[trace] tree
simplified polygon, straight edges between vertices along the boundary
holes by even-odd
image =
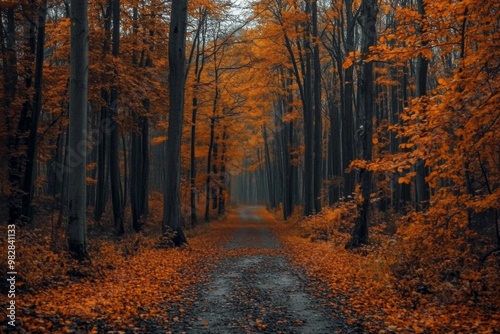
[[[354,67],[349,65],[345,70],[344,78],[343,82],[344,86],[343,106],[342,115],[342,167],[344,175],[344,196],[350,196],[354,190],[355,181],[354,174],[348,172],[349,165],[353,160],[355,156],[355,144],[354,135],[356,130],[355,126],[353,109],[354,89],[354,77],[353,75]],[[355,50],[355,40],[354,36],[356,24],[356,16],[353,12],[353,0],[344,0],[345,4],[346,17],[345,28],[343,24],[341,25],[345,35],[344,44],[345,54],[349,57]]]
[[[322,208],[322,203],[321,199],[322,195],[323,170],[323,135],[322,124],[323,120],[322,116],[321,81],[321,71],[320,52],[319,47],[320,43],[318,39],[318,1],[314,0],[311,4],[312,26],[313,49],[314,79],[313,85],[314,99],[314,173],[314,205],[315,213],[319,213]]]
[[[172,7],[169,36],[169,80],[170,90],[169,94],[170,106],[168,134],[166,153],[166,184],[164,194],[164,208],[162,229],[164,233],[171,229],[175,234],[173,241],[174,245],[179,246],[186,242],[181,223],[180,175],[181,171],[181,147],[184,104],[184,92],[186,67],[185,60],[186,40],[187,18],[187,0],[172,1]]]
[[[113,216],[116,235],[120,235],[124,233],[124,204],[122,200],[124,193],[123,189],[121,185],[119,149],[119,126],[117,121],[118,113],[118,89],[114,83],[111,89],[109,112],[113,128],[110,134],[110,149],[109,154],[111,190],[113,209]],[[112,51],[113,58],[118,58],[120,46],[120,0],[110,0],[110,4],[112,8],[112,17],[113,27],[112,34],[113,38]],[[115,67],[115,73],[117,70]]]
[[[30,124],[29,133],[27,141],[27,155],[23,185],[22,214],[25,220],[31,221],[33,217],[32,205],[34,194],[34,172],[36,165],[36,158],[39,122],[42,106],[42,87],[45,40],[46,10],[46,1],[40,3],[38,10],[34,9],[34,12],[38,14],[38,20],[36,26],[36,34],[32,34],[34,39],[36,35],[36,48],[33,52],[35,56],[34,91],[35,91],[31,109]]]
[[[196,125],[199,106],[198,105],[198,98],[201,80],[201,76],[204,68],[205,62],[206,32],[207,9],[202,7],[201,12],[201,16],[198,20],[198,24],[191,52],[190,59],[195,52],[194,59],[195,64],[194,69],[194,76],[192,104],[191,131],[190,154],[190,195],[191,217],[192,226],[197,224],[197,199],[196,178],[197,174],[196,157]]]
[[[19,80],[18,75],[18,55],[16,49],[16,41],[15,6],[13,5],[6,9],[6,27],[3,26],[3,21],[1,26],[2,40],[2,55],[4,91],[3,106],[8,110],[17,104],[16,99],[18,92],[18,84]],[[7,133],[8,161],[8,176],[10,191],[8,200],[9,214],[9,224],[16,224],[21,214],[21,202],[20,187],[21,183],[19,170],[20,158],[18,155],[19,143],[19,131],[17,131],[15,123],[16,118],[6,117],[5,121]]]
[[[142,229],[147,213],[148,215],[149,180],[150,151],[149,142],[149,120],[147,114],[150,110],[150,102],[149,97],[144,96],[142,100],[142,105],[144,108],[143,114],[134,109],[132,116],[135,127],[132,132],[131,136],[130,169],[130,190],[131,200],[132,222],[133,228],[137,233]],[[141,62],[139,65],[138,53],[134,50],[132,62],[135,66],[145,68],[153,66],[150,55],[141,57]],[[134,38],[138,36],[138,10],[135,6],[133,9],[134,31]],[[135,44],[138,44],[136,40]]]
[[[360,26],[361,24],[362,36],[361,46],[362,60],[361,71],[362,73],[359,92],[360,96],[360,113],[363,126],[362,139],[362,159],[368,162],[372,160],[373,111],[374,99],[373,61],[366,59],[370,48],[374,46],[376,41],[377,0],[363,0],[361,7]],[[360,175],[361,183],[361,204],[359,208],[359,214],[355,224],[351,239],[347,245],[349,247],[354,247],[368,243],[368,225],[370,216],[370,212],[372,177],[372,173],[365,169],[361,169]]]
[[[86,170],[87,140],[86,136],[87,126],[87,103],[88,81],[88,37],[87,0],[71,0],[71,64],[69,110],[69,133],[68,150],[72,156],[68,161],[68,204],[69,208],[68,227],[68,238],[69,250],[76,258],[81,259],[87,257],[86,209]]]
[[[427,171],[424,160],[419,158],[416,162],[415,166],[416,174],[416,178],[415,183],[416,187],[416,208],[421,211],[426,207],[430,198],[430,189],[425,179],[427,175]],[[423,108],[425,109],[427,102],[427,89],[428,61],[423,54],[420,53],[417,58],[416,65],[416,96],[419,98]],[[424,0],[417,0],[418,13],[421,15],[421,20],[424,21],[425,17],[425,7],[426,5]],[[423,35],[425,32],[422,22],[417,29],[419,36]],[[422,39],[421,43],[424,48],[428,44],[424,37]]]

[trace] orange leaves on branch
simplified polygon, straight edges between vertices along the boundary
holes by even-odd
[[[167,138],[166,136],[158,136],[151,139],[151,145],[156,145],[166,142]]]
[[[342,68],[346,69],[352,66],[353,66],[353,60],[349,57],[348,59],[347,57],[342,65]]]
[[[410,184],[412,180],[412,178],[416,176],[416,172],[410,172],[405,175],[406,176],[400,177],[398,179],[398,183],[401,184]]]

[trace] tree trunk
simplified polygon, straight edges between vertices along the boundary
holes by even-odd
[[[140,193],[142,197],[139,200],[141,205],[139,211],[142,216],[149,214],[149,193],[150,183],[149,179],[150,173],[150,157],[149,134],[149,120],[145,115],[142,119],[142,132],[141,130],[142,138],[141,142],[142,146],[142,150],[141,151],[142,155],[141,159],[142,163],[141,184],[139,185]],[[149,101],[147,98],[144,103],[146,110],[149,111]]]
[[[217,136],[214,141],[213,144],[213,154],[211,168],[211,176],[214,181],[217,179],[218,173],[218,167],[217,165],[219,157],[218,158],[219,152],[219,136]],[[217,191],[216,182],[212,182],[210,186],[211,197],[212,203],[212,209],[216,211],[218,203],[217,195],[218,197]]]
[[[374,89],[373,62],[365,60],[370,48],[376,44],[376,32],[377,0],[363,0],[361,7],[362,13],[360,19],[360,23],[362,31],[362,38],[361,53],[363,58],[361,75],[359,104],[362,123],[364,128],[362,134],[362,156],[363,160],[369,162],[372,158],[373,111],[374,99]],[[361,170],[360,174],[362,202],[359,208],[359,215],[356,220],[351,239],[346,246],[349,247],[355,247],[368,243],[368,228],[370,212],[372,173],[367,170]]]
[[[213,153],[215,142],[215,124],[217,113],[218,104],[219,96],[219,88],[218,84],[219,76],[217,64],[217,53],[214,53],[213,56],[215,66],[214,70],[215,84],[215,92],[212,107],[212,116],[210,119],[210,137],[208,153],[207,160],[207,168],[206,187],[205,192],[206,190],[205,215],[205,221],[210,221],[210,203],[211,181],[212,162],[213,158]],[[216,43],[213,48],[216,49]]]
[[[7,22],[5,50],[3,50],[4,64],[4,89],[5,95],[4,100],[5,110],[9,110],[17,94],[18,78],[18,61],[16,47],[16,34],[15,13],[14,6],[7,9]],[[8,202],[9,211],[8,224],[16,224],[21,214],[21,195],[19,191],[21,183],[20,175],[18,172],[20,159],[18,156],[19,136],[10,117],[6,117],[6,125],[9,135],[7,140],[8,150],[8,176],[10,191]]]
[[[341,133],[340,135],[341,110],[335,104],[333,98],[328,101],[329,109],[330,129],[328,145],[329,175],[330,184],[329,189],[329,204],[332,205],[338,200],[341,194],[339,181],[342,176],[341,161]]]
[[[317,0],[311,1],[312,17],[312,35],[314,43],[313,50],[314,74],[313,90],[314,92],[314,173],[314,208],[316,213],[320,212],[322,208],[322,201],[323,153],[323,142],[321,95],[321,70],[318,35],[318,25]]]
[[[130,184],[132,220],[132,224],[134,231],[138,232],[142,229],[144,221],[144,217],[147,213],[148,202],[149,182],[149,126],[147,117],[139,115],[136,112],[134,116],[136,125],[139,128],[132,134],[130,164]],[[148,101],[144,101],[145,108],[148,110]]]
[[[264,150],[265,157],[264,160],[267,179],[269,198],[269,202],[268,202],[270,209],[274,209],[278,206],[275,200],[275,184],[273,174],[272,175],[273,170],[271,162],[271,158],[270,153],[267,133],[265,124],[263,127]]]
[[[181,162],[181,148],[184,102],[185,70],[186,65],[185,60],[187,17],[187,0],[172,1],[172,9],[169,36],[169,82],[170,90],[169,94],[170,104],[169,123],[166,156],[166,184],[164,194],[164,213],[162,227],[164,233],[170,229],[175,233],[173,240],[174,245],[179,246],[187,242],[182,229],[181,218],[180,182]]]
[[[219,180],[218,208],[218,215],[223,215],[225,212],[226,194],[227,190],[226,169],[226,142],[228,138],[227,128],[225,125],[223,129],[222,142],[222,149],[221,164]]]
[[[23,183],[22,214],[27,221],[31,221],[33,217],[32,204],[34,193],[34,172],[36,164],[37,136],[38,128],[38,121],[41,113],[43,65],[44,61],[45,30],[46,10],[46,4],[44,0],[40,4],[39,10],[35,10],[38,17],[37,28],[36,53],[35,57],[34,98],[32,108],[32,112],[29,133],[27,141],[27,153],[26,164]]]
[[[97,165],[96,204],[94,210],[94,219],[99,222],[105,210],[107,201],[108,181],[109,174],[108,171],[108,155],[110,138],[110,134],[113,128],[111,127],[112,123],[109,118],[109,107],[110,103],[109,98],[109,93],[107,89],[102,89],[101,96],[105,105],[101,107],[100,113],[99,134]],[[103,46],[103,54],[106,55],[109,51],[108,36],[110,36],[111,28],[111,23],[112,7],[111,0],[108,0],[108,5],[104,17],[104,24],[105,40]],[[108,129],[107,125],[110,126]]]
[[[124,211],[122,197],[123,196],[122,192],[120,171],[119,142],[119,126],[117,121],[118,113],[118,88],[112,85],[111,90],[110,109],[109,107],[111,121],[113,127],[110,136],[110,171],[111,191],[115,232],[118,236],[124,234]],[[113,40],[112,53],[115,58],[119,56],[120,22],[120,0],[112,0]]]
[[[294,178],[294,167],[292,164],[293,134],[293,121],[290,120],[283,125],[282,152],[283,158],[283,194],[282,198],[283,202],[283,219],[286,220],[291,216],[293,210]],[[293,94],[290,87],[292,84],[292,80],[283,78],[283,84],[287,94],[286,100],[282,101],[283,105],[283,110],[286,110],[287,115],[293,113]]]
[[[68,242],[69,250],[76,258],[81,259],[87,257],[86,212],[86,160],[87,102],[88,80],[88,39],[87,6],[87,0],[71,0],[71,65],[69,111],[69,135],[68,150],[73,154],[73,159],[68,159],[68,203],[69,207],[68,228]]]
[[[312,215],[314,212],[314,127],[312,78],[311,57],[312,51],[310,30],[311,30],[310,24],[306,22],[306,26],[304,40],[304,48],[306,53],[304,63],[305,68],[304,77],[304,99],[305,97],[303,112],[304,134],[304,171],[303,175],[304,181],[304,216]],[[306,14],[310,16],[310,6],[309,2],[306,2]]]
[[[353,108],[354,78],[353,73],[354,67],[350,66],[345,70],[344,81],[344,108],[342,116],[342,166],[344,178],[344,196],[349,196],[353,193],[355,181],[354,173],[348,173],[347,169],[355,156],[354,134],[355,132]],[[350,52],[354,52],[355,48],[354,41],[354,33],[356,24],[352,10],[353,0],[344,0],[346,8],[347,29],[344,46],[346,55],[349,56]]]
[[[190,195],[191,217],[191,223],[193,226],[197,224],[197,195],[196,182],[197,170],[195,149],[196,151],[196,126],[198,110],[198,97],[201,78],[205,62],[205,25],[207,12],[205,10],[202,17],[199,22],[195,38],[195,46],[193,46],[192,52],[196,51],[194,72],[195,80],[193,87],[192,107],[191,128],[190,157]]]
[[[27,222],[27,218],[23,214],[23,208],[25,200],[24,191],[24,181],[29,181],[24,178],[27,168],[28,163],[27,158],[28,137],[32,122],[33,110],[32,100],[27,94],[33,87],[33,70],[32,65],[35,61],[36,45],[36,35],[34,27],[35,25],[31,19],[35,12],[33,2],[21,4],[22,14],[26,19],[28,27],[24,27],[27,31],[26,45],[24,47],[25,52],[21,53],[21,58],[19,64],[24,67],[23,78],[25,91],[19,117],[18,119],[17,132],[10,131],[11,135],[9,139],[9,181],[11,189],[11,193],[9,199],[9,221],[14,222]],[[13,34],[16,34],[15,18],[15,14],[13,11],[13,23],[9,22],[10,18],[8,16],[8,28],[9,30],[12,23]],[[17,53],[17,45],[13,45],[12,52]],[[12,33],[8,31],[8,36]]]
[[[149,125],[148,114],[150,110],[150,102],[148,98],[144,97],[142,101],[142,105],[144,109],[144,115],[133,110],[132,115],[136,129],[132,132],[131,137],[130,172],[130,190],[132,218],[132,227],[136,233],[142,230],[146,215],[148,214],[149,196],[149,167],[150,163],[149,150]],[[141,57],[140,63],[134,51],[133,58],[133,64],[142,67],[152,67],[152,61],[148,54],[145,60]],[[134,34],[138,34],[138,28],[136,23],[138,19],[138,8],[133,8]]]
[[[212,164],[215,136],[215,113],[216,107],[215,105],[216,103],[214,99],[214,108],[212,117],[210,119],[210,139],[207,160],[207,168],[206,187],[205,192],[206,190],[205,215],[205,221],[209,222],[210,218],[210,202],[211,182]],[[217,97],[217,92],[216,95]]]
[[[425,166],[425,161],[419,158],[416,163],[415,167],[416,173],[416,207],[417,211],[421,211],[426,208],[430,199],[430,189],[425,179],[427,175],[427,169]],[[416,71],[417,69],[416,78],[416,93],[417,97],[422,99],[421,103],[424,109],[426,107],[427,101],[425,97],[426,95],[428,65],[428,61],[421,53],[417,58]],[[425,4],[424,0],[417,0],[418,13],[420,14],[422,19],[425,17]],[[423,33],[424,28],[421,25],[417,30],[420,35]],[[421,41],[423,47],[427,46],[427,41]]]

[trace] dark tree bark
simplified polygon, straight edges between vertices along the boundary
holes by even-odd
[[[207,160],[207,166],[206,171],[207,171],[205,195],[206,196],[205,209],[205,221],[210,221],[210,203],[211,191],[212,165],[213,155],[215,144],[215,125],[220,91],[219,90],[219,68],[217,62],[217,52],[214,52],[213,57],[214,65],[214,79],[215,89],[213,102],[212,107],[212,115],[210,119],[210,137],[208,153]],[[218,49],[217,48],[217,41],[214,41],[214,50]]]
[[[304,61],[305,72],[304,73],[304,95],[303,112],[304,134],[304,171],[303,175],[304,183],[304,216],[312,215],[314,212],[314,129],[313,100],[312,79],[313,75],[311,66],[312,56],[311,33],[311,27],[308,21],[306,24],[304,40],[304,48],[306,53]],[[306,14],[309,15],[311,10],[309,2],[306,2]]]
[[[294,180],[293,173],[294,166],[292,164],[292,150],[294,145],[293,140],[293,121],[290,120],[282,124],[281,138],[282,166],[283,187],[282,188],[283,214],[283,219],[286,220],[291,216],[293,209]],[[282,83],[288,95],[279,102],[282,104],[282,112],[286,114],[291,114],[293,111],[293,94],[290,88],[292,81],[290,78],[285,78],[285,73],[282,74]]]
[[[210,196],[212,203],[212,210],[216,210],[217,208],[218,203],[216,182],[218,174],[218,168],[217,164],[219,159],[219,136],[217,135],[213,143],[212,158],[211,171],[211,177],[213,181],[215,181],[210,184],[210,190],[211,194]]]
[[[341,27],[342,25],[340,20],[337,20],[330,37],[331,47],[324,44],[331,57],[332,61],[337,70],[338,82],[333,76],[331,88],[326,89],[328,97],[328,103],[330,130],[328,141],[328,177],[330,181],[329,190],[329,205],[333,204],[343,196],[342,185],[345,179],[342,167],[343,160],[343,136],[342,132],[343,126],[343,115],[345,108],[345,85],[343,64],[344,60],[343,52],[341,47],[342,33]]]
[[[355,132],[353,106],[354,84],[354,78],[353,73],[355,67],[351,66],[345,69],[344,80],[344,108],[342,114],[342,166],[344,177],[344,196],[350,196],[354,190],[355,180],[354,173],[348,173],[347,169],[355,156],[354,132]],[[344,0],[346,8],[346,24],[347,30],[345,33],[345,41],[344,46],[346,55],[349,56],[349,54],[355,50],[354,34],[356,23],[352,9],[353,1],[351,0]]]
[[[219,181],[218,207],[218,215],[224,215],[226,206],[226,194],[228,190],[227,188],[226,171],[226,161],[227,157],[226,152],[227,147],[226,142],[228,138],[228,134],[226,125],[223,129],[222,142],[222,148],[221,163]]]
[[[312,17],[312,36],[314,44],[313,49],[314,75],[313,89],[314,93],[314,173],[314,209],[317,214],[322,210],[322,196],[323,156],[323,142],[321,95],[321,67],[319,50],[318,31],[318,25],[317,0],[311,1]]]
[[[364,161],[371,161],[372,157],[373,112],[374,102],[374,89],[373,62],[364,60],[369,51],[369,48],[375,45],[376,41],[376,32],[377,0],[363,0],[361,6],[361,13],[360,22],[362,33],[362,40],[361,51],[363,59],[362,62],[362,71],[361,75],[359,104],[363,127],[362,138],[362,157]],[[370,212],[372,173],[366,170],[361,170],[360,174],[362,202],[359,208],[359,215],[356,221],[350,242],[348,242],[347,247],[356,247],[368,243],[368,229]]]
[[[328,139],[328,158],[329,162],[328,167],[328,177],[330,181],[329,190],[329,204],[332,205],[338,200],[341,194],[339,182],[342,176],[341,162],[341,135],[340,133],[341,111],[335,104],[333,97],[331,97],[328,102],[330,125],[330,131]]]
[[[148,98],[144,98],[142,102],[144,110],[144,115],[135,111],[132,113],[136,129],[132,132],[131,137],[130,174],[130,192],[131,198],[132,226],[134,231],[138,232],[142,230],[145,218],[148,213],[149,197],[149,168],[150,164],[149,135],[149,122],[148,115],[150,108],[150,102]],[[137,57],[135,52],[133,55],[133,63],[141,67],[152,67],[152,61],[148,54],[145,61],[142,56],[139,64]],[[134,23],[138,18],[138,10],[134,7],[133,12]],[[134,24],[134,33],[137,34],[137,26]]]
[[[22,215],[27,221],[31,221],[33,217],[32,203],[34,194],[34,172],[36,165],[37,137],[38,127],[38,121],[41,113],[43,68],[44,58],[45,32],[46,8],[46,3],[44,1],[39,4],[39,8],[34,10],[38,17],[38,21],[36,27],[36,39],[35,62],[34,85],[34,96],[31,111],[31,116],[29,132],[27,140],[27,151],[26,164],[23,183],[22,211]]]
[[[144,217],[147,213],[149,186],[149,122],[147,117],[135,114],[134,116],[137,129],[132,133],[131,146],[131,153],[130,158],[131,164],[131,168],[130,172],[131,176],[130,188],[131,197],[132,225],[134,230],[138,232],[142,229],[144,221]],[[147,101],[143,101],[147,110],[149,109]]]
[[[198,220],[197,215],[197,199],[196,178],[197,172],[195,148],[196,150],[196,127],[198,108],[198,96],[201,79],[201,75],[203,71],[205,62],[205,32],[200,32],[204,30],[206,15],[206,11],[200,20],[195,40],[196,46],[195,65],[194,69],[195,81],[193,88],[192,106],[191,129],[190,156],[190,194],[191,216],[191,224],[196,225]]]
[[[87,12],[87,0],[71,0],[71,67],[70,82],[68,150],[72,155],[72,159],[67,159],[68,175],[68,204],[69,208],[68,227],[68,242],[69,250],[76,258],[81,259],[87,257],[86,210],[86,148],[87,140],[86,136],[87,124],[87,102],[88,80],[88,35]]]
[[[112,126],[112,130],[110,134],[110,150],[109,154],[111,190],[113,213],[115,232],[118,236],[124,234],[124,223],[123,190],[121,184],[120,162],[119,151],[120,153],[119,144],[119,126],[117,121],[118,113],[118,89],[115,85],[111,87],[110,105],[109,109]],[[113,28],[112,32],[113,36],[112,54],[115,58],[119,56],[120,24],[120,0],[112,0],[112,16]]]
[[[170,104],[169,123],[166,156],[166,184],[164,194],[164,213],[162,227],[163,233],[170,229],[176,232],[173,241],[174,245],[179,246],[187,242],[182,229],[181,218],[180,183],[181,161],[181,148],[184,102],[185,70],[186,67],[185,60],[187,19],[187,0],[172,1],[172,9],[169,36],[169,82],[170,90],[169,94]]]
[[[100,114],[98,151],[97,162],[97,174],[96,197],[96,204],[94,210],[94,219],[99,222],[103,213],[104,213],[107,201],[108,184],[109,170],[108,157],[110,137],[110,131],[107,131],[110,124],[111,126],[109,109],[110,103],[110,95],[108,89],[102,89],[101,96],[105,105],[101,107]],[[108,4],[104,16],[104,22],[105,40],[103,46],[103,55],[105,56],[109,51],[109,41],[111,34],[111,19],[113,6],[112,5],[111,0],[108,0]]]
[[[2,50],[3,76],[4,80],[3,84],[4,94],[4,98],[3,102],[6,111],[10,107],[16,95],[17,90],[18,78],[17,60],[16,43],[15,7],[12,6],[6,9],[6,24],[5,28],[2,21],[0,24],[1,29],[2,44],[1,46]],[[12,124],[7,124],[7,129],[12,131]],[[10,122],[10,118],[6,118],[6,122]]]
[[[7,17],[5,37],[5,49],[2,49],[4,78],[4,89],[5,95],[3,103],[5,107],[5,110],[9,110],[17,94],[18,78],[18,60],[16,48],[16,34],[15,11],[15,6],[7,8],[6,19]],[[18,129],[12,122],[10,117],[6,117],[6,126],[9,134],[7,139],[8,151],[8,178],[10,190],[8,201],[9,212],[8,223],[13,224],[17,223],[21,213],[21,195],[20,191],[21,181],[21,176],[19,172],[20,158],[18,155],[19,137]],[[3,25],[0,27],[3,29]]]
[[[269,146],[267,132],[265,124],[263,127],[264,151],[265,156],[264,160],[267,179],[268,190],[269,196],[269,205],[270,209],[275,209],[277,206],[275,194],[275,185],[274,178],[272,173],[273,171],[273,167],[271,162],[271,158]]]
[[[24,85],[24,95],[17,126],[17,131],[10,130],[9,147],[9,181],[11,188],[11,194],[9,198],[9,222],[28,222],[27,217],[23,215],[23,205],[25,201],[24,188],[25,175],[27,168],[28,143],[29,131],[31,127],[33,115],[33,101],[27,92],[33,89],[33,69],[32,65],[35,63],[36,45],[36,37],[35,24],[32,19],[36,14],[34,3],[32,2],[21,4],[20,8],[26,20],[27,27],[25,27],[27,34],[25,41],[25,52],[21,54],[20,64],[24,67],[23,77]],[[10,24],[9,13],[7,18],[8,30],[12,26],[14,35],[16,34],[15,17],[15,12],[13,12],[13,22]],[[12,52],[18,52],[14,43]],[[10,30],[7,34],[10,36]]]
[[[421,211],[426,208],[430,199],[430,189],[425,179],[427,175],[427,169],[425,166],[425,161],[422,159],[418,159],[415,165],[416,175],[415,186],[416,184],[416,207],[417,211]],[[427,101],[425,97],[427,92],[426,93],[428,66],[428,60],[421,54],[417,57],[416,72],[416,97],[422,99],[421,103],[425,109],[426,107]],[[425,9],[425,0],[417,0],[418,13],[424,18],[426,14]],[[424,28],[420,25],[417,30],[420,35],[424,32]],[[428,45],[426,41],[422,41],[422,46]]]
[[[216,88],[216,96],[214,99],[213,113],[210,119],[210,138],[208,154],[207,159],[207,170],[206,187],[205,192],[206,190],[205,215],[205,221],[210,221],[210,201],[212,170],[212,164],[213,154],[215,143],[215,130],[216,106],[216,102],[218,99],[218,88]]]

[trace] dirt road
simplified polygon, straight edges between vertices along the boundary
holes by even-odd
[[[342,321],[331,316],[332,312],[324,306],[328,302],[315,299],[310,295],[306,277],[291,267],[287,259],[280,251],[280,244],[266,226],[266,222],[258,214],[259,207],[246,207],[239,210],[240,219],[235,233],[226,248],[229,255],[222,260],[213,271],[211,280],[197,288],[199,297],[193,308],[184,315],[182,321],[174,325],[171,332],[202,333],[226,333],[230,334],[243,333],[354,333]]]

